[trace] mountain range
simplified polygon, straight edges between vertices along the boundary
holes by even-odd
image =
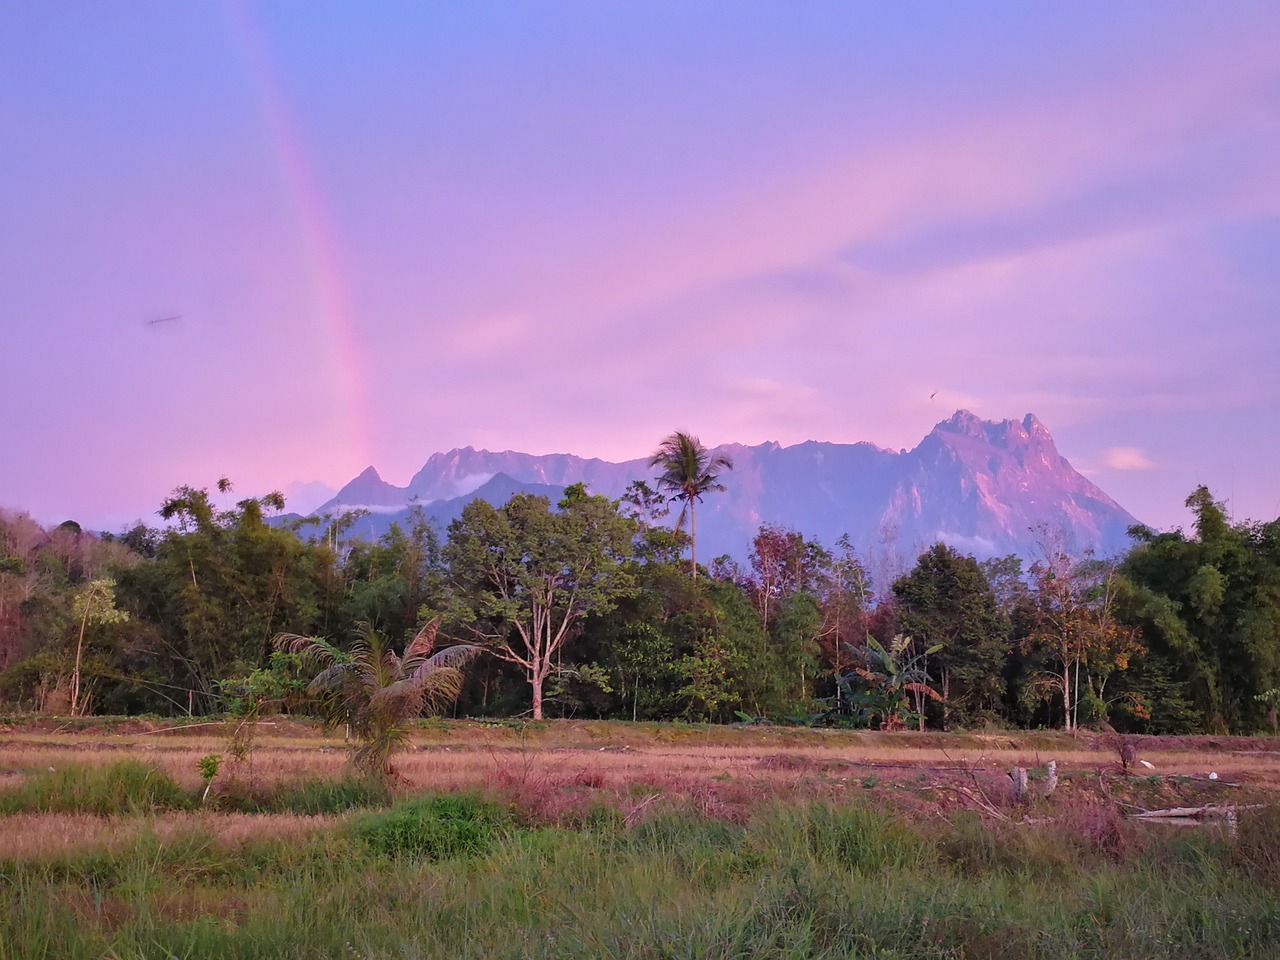
[[[829,546],[845,533],[862,556],[887,566],[908,567],[917,554],[939,540],[981,558],[1013,553],[1032,558],[1046,532],[1077,554],[1089,548],[1102,557],[1122,552],[1127,545],[1126,529],[1137,520],[1060,455],[1048,430],[1032,413],[1020,420],[986,421],[962,409],[940,423],[913,449],[892,451],[867,442],[848,444],[810,441],[789,446],[727,444],[713,449],[732,458],[735,468],[722,476],[725,492],[708,494],[698,511],[699,556],[707,559],[724,553],[744,561],[755,533],[764,522],[794,529]],[[482,498],[498,506],[520,491],[558,498],[565,486],[582,481],[591,492],[619,498],[633,480],[655,478],[645,458],[617,463],[565,454],[535,455],[511,451],[493,452],[468,447],[431,455],[405,488],[389,484],[370,466],[315,512],[322,516],[359,508],[369,511],[354,528],[359,535],[378,536],[404,517],[415,502],[444,529],[471,499]]]

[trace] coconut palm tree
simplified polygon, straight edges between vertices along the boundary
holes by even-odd
[[[329,725],[348,724],[360,743],[352,757],[352,766],[364,773],[392,774],[389,756],[407,742],[409,722],[427,709],[440,710],[456,698],[464,681],[461,668],[482,651],[476,645],[454,645],[433,653],[440,621],[437,617],[424,626],[409,644],[402,657],[396,655],[387,639],[366,623],[359,624],[350,651],[344,651],[325,639],[291,634],[277,634],[272,643],[278,650],[301,655],[303,664],[317,671],[306,692],[322,710]]]
[[[733,468],[732,458],[724,454],[711,454],[694,435],[676,431],[666,438],[648,461],[649,467],[662,467],[662,473],[656,478],[659,489],[671,494],[671,500],[683,501],[684,505],[675,528],[681,529],[687,515],[690,524],[691,568],[693,579],[697,576],[696,548],[696,525],[695,504],[701,500],[704,493],[711,491],[722,491],[726,488],[719,481],[719,473]]]

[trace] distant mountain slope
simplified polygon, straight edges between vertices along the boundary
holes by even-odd
[[[912,451],[893,452],[868,443],[842,444],[811,441],[787,447],[772,442],[751,447],[732,443],[716,449],[733,457],[736,468],[724,476],[726,493],[709,495],[699,511],[699,555],[707,558],[726,553],[744,560],[756,530],[766,522],[793,528],[828,545],[846,532],[861,553],[891,553],[908,566],[913,557],[939,539],[981,557],[1015,553],[1034,556],[1037,528],[1047,528],[1074,548],[1110,555],[1126,548],[1126,529],[1137,521],[1060,455],[1048,430],[1030,413],[1021,421],[988,422],[962,410],[937,425]],[[372,511],[358,529],[375,536],[404,515],[413,499],[446,526],[470,499],[480,497],[500,505],[515,491],[537,492],[555,499],[571,483],[584,482],[591,491],[618,498],[633,479],[653,479],[644,459],[616,463],[561,454],[541,456],[509,451],[497,453],[467,448],[432,455],[404,489],[385,482],[371,466],[316,512],[323,514],[364,506]]]

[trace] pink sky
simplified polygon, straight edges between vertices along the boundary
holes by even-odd
[[[172,487],[231,477],[242,494],[285,488],[306,509],[371,463],[402,484],[432,452],[462,445],[619,458],[640,457],[677,426],[713,442],[818,439],[909,446],[960,405],[995,420],[1036,413],[1066,456],[1141,519],[1161,527],[1184,523],[1183,498],[1205,482],[1243,518],[1277,517],[1280,327],[1280,7],[1268,3],[680,4],[333,5],[138,2],[0,6],[0,505],[110,529],[152,513]]]

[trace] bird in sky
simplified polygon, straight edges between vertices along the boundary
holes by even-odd
[[[145,321],[147,325],[152,326],[179,320],[183,317],[180,315],[172,315],[169,316],[152,319]]]

